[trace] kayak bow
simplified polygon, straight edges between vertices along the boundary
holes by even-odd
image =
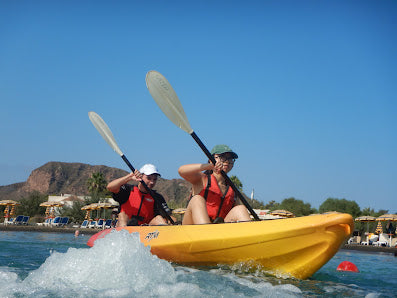
[[[234,223],[195,225],[163,226],[131,226],[120,228],[104,230],[92,236],[87,244],[92,247],[95,241],[103,237],[113,230],[126,230],[131,233],[136,232],[140,233],[140,240],[145,246],[150,245],[152,253],[162,259],[179,264],[191,266],[209,266],[243,264],[253,270],[259,269],[273,275],[305,279],[311,276],[333,257],[340,247],[353,231],[353,218],[348,214],[339,214],[317,215],[284,219]]]

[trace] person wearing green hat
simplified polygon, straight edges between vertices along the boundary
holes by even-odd
[[[190,164],[181,166],[178,171],[180,176],[192,184],[192,196],[189,202],[183,219],[182,224],[202,224],[226,222],[246,221],[250,221],[250,217],[247,209],[236,196],[232,188],[226,182],[221,173],[222,169],[226,173],[231,171],[238,156],[228,145],[221,144],[216,146],[211,150],[211,154],[215,157],[216,164],[209,163],[201,164]]]

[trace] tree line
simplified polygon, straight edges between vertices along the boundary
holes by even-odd
[[[306,203],[302,200],[292,197],[281,200],[281,203],[272,200],[267,203],[263,203],[255,199],[246,198],[253,209],[267,209],[271,211],[279,209],[284,209],[293,213],[296,217],[333,211],[350,214],[355,218],[364,215],[368,215],[376,217],[387,213],[389,210],[380,210],[376,211],[368,207],[361,210],[357,202],[341,198],[328,198],[320,205],[318,210],[312,207],[310,203]],[[85,211],[81,210],[83,206],[103,200],[104,198],[111,197],[111,193],[106,189],[107,183],[103,173],[96,172],[88,179],[86,183],[90,196],[86,198],[84,202],[76,202],[70,207],[67,206],[59,208],[60,216],[68,216],[74,222],[80,222],[84,220],[85,215]],[[32,191],[27,197],[20,200],[21,205],[17,206],[16,211],[17,214],[23,214],[32,217],[38,217],[42,218],[46,208],[38,205],[48,200],[48,195],[42,194],[37,191]],[[231,176],[230,178],[239,190],[242,191],[243,185],[237,176]],[[111,210],[105,210],[105,216],[110,216]],[[1,206],[1,211],[4,211],[5,206]],[[170,208],[176,208],[181,206],[170,206]]]

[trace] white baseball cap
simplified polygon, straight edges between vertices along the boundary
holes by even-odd
[[[139,172],[148,176],[149,175],[156,174],[160,176],[161,176],[157,169],[154,165],[150,164],[144,164],[146,165],[142,166],[140,170],[139,171]]]

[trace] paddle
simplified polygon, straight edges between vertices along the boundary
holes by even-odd
[[[170,84],[165,77],[158,72],[154,71],[149,71],[146,76],[146,84],[149,91],[156,103],[167,117],[177,126],[189,134],[190,134],[206,155],[213,164],[216,163],[215,159],[190,126],[189,122],[182,106],[175,92]],[[222,169],[221,173],[228,185],[230,185],[235,192],[254,218],[256,220],[260,220],[258,216],[254,211],[238,189]]]
[[[113,135],[111,131],[107,125],[101,117],[96,113],[91,111],[88,114],[91,121],[94,126],[104,139],[115,152],[121,156],[124,161],[133,173],[135,169],[120,149],[117,144]],[[151,190],[143,180],[139,181],[156,202],[159,207],[163,217],[167,218],[172,224],[175,224],[173,220],[170,216],[165,210],[163,206],[158,198],[156,193]]]

